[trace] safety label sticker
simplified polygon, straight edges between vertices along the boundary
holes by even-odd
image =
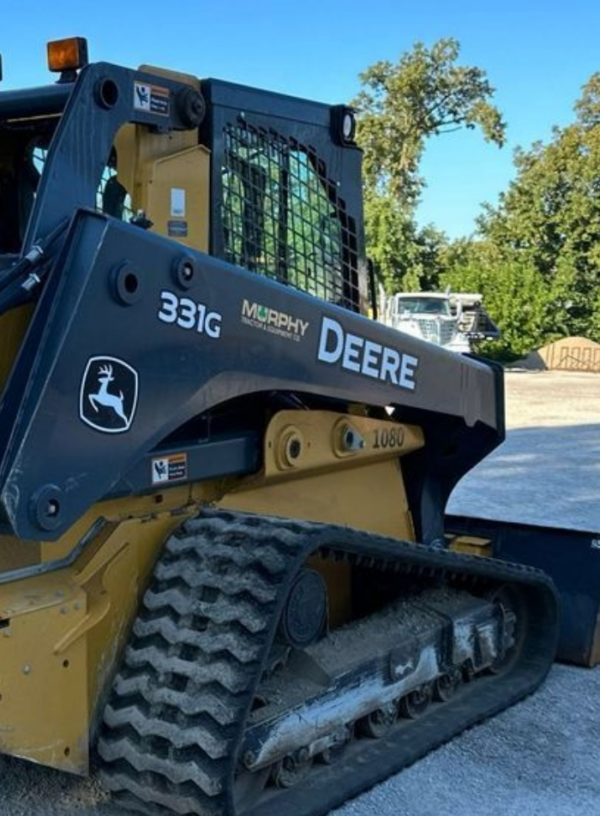
[[[168,116],[170,111],[170,93],[168,89],[158,86],[151,85],[139,82],[134,82],[134,109],[160,115]]]
[[[168,230],[168,235],[171,237],[188,237],[188,222],[184,220],[170,220],[167,222]]]
[[[152,485],[163,484],[186,479],[188,470],[187,465],[187,455],[184,453],[178,453],[152,459]]]
[[[181,188],[171,188],[171,216],[178,218],[185,218],[186,214],[186,190]]]

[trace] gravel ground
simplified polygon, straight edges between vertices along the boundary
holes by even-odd
[[[556,665],[542,689],[528,700],[464,734],[395,777],[334,812],[336,816],[567,816],[593,816],[600,813],[600,667],[592,670]],[[600,530],[600,420],[600,375],[517,372],[507,373],[507,422],[510,429],[507,442],[462,482],[453,495],[449,510],[453,513],[595,530]],[[82,816],[118,816],[122,812],[108,802],[95,779],[78,779],[9,758],[0,758],[1,791],[0,816],[54,816],[61,813]]]
[[[454,491],[448,510],[453,513],[545,525],[600,531],[600,375],[564,372],[532,372],[508,371],[506,377],[506,416],[508,432],[506,442],[465,478]]]

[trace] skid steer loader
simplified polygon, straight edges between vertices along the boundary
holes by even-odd
[[[450,353],[366,318],[373,292],[365,262],[360,167],[352,110],[148,67],[135,70],[87,61],[85,40],[74,38],[49,44],[50,66],[61,78],[46,88],[0,92],[0,748],[2,752],[82,775],[96,756],[103,781],[121,804],[152,814],[322,814],[537,688],[553,661],[558,633],[556,596],[551,580],[532,567],[451,551],[443,514],[455,483],[504,439],[502,372],[492,363]]]

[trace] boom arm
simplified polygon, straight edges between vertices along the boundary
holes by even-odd
[[[12,374],[0,412],[1,446],[5,453],[0,474],[2,509],[7,523],[20,538],[57,538],[95,501],[110,493],[148,452],[195,417],[236,398],[273,391],[310,395],[344,404],[359,402],[375,406],[393,406],[404,421],[418,412],[430,417],[430,436],[437,441],[426,456],[441,456],[437,471],[442,497],[469,467],[502,439],[498,410],[496,373],[485,364],[447,354],[356,315],[198,252],[183,251],[172,242],[93,212],[78,212],[41,296],[27,337]],[[152,490],[151,471],[145,489]]]

